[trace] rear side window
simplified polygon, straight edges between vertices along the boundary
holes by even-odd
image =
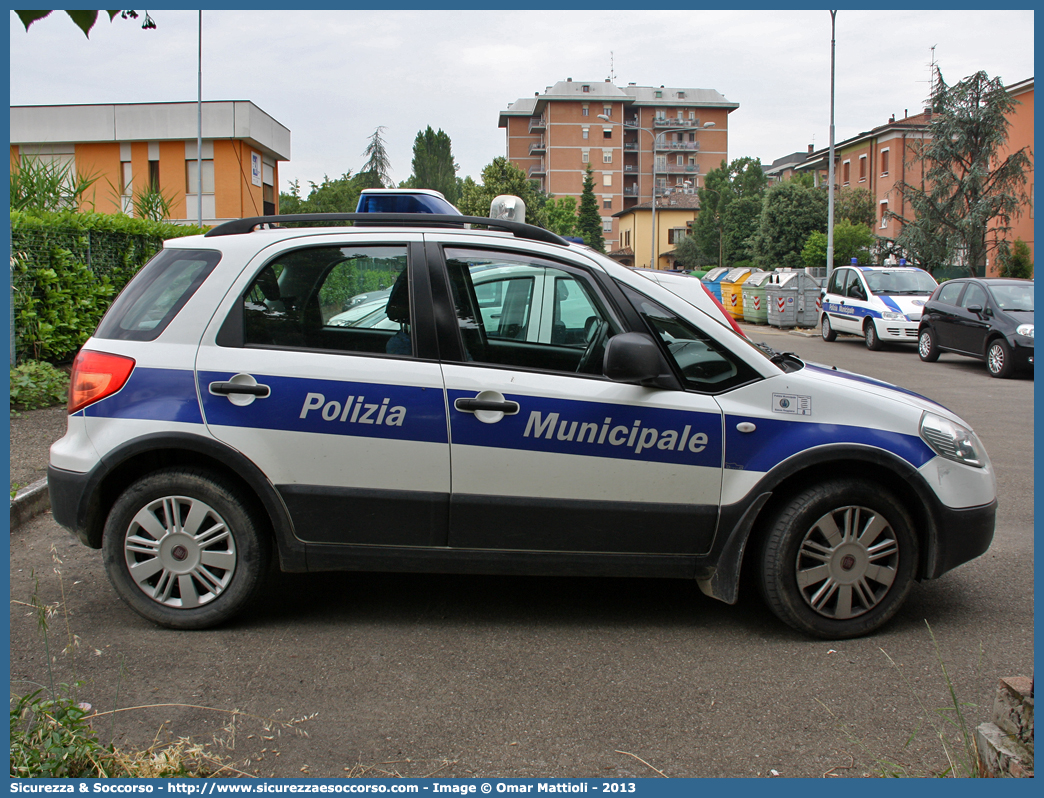
[[[95,334],[98,338],[148,341],[156,339],[170,323],[212,271],[220,259],[220,252],[211,250],[164,249],[148,262],[123,290],[103,318]]]

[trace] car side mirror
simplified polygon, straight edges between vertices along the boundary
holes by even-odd
[[[972,304],[967,307],[967,310],[978,315],[982,315],[983,311],[983,306],[978,304]]]
[[[680,385],[670,369],[659,347],[653,338],[645,333],[630,332],[619,334],[608,339],[605,350],[603,362],[603,373],[610,379],[617,382],[669,389],[680,389]]]

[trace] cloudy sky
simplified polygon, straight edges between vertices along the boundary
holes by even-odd
[[[428,125],[449,133],[461,174],[479,178],[482,167],[505,152],[504,131],[496,127],[500,110],[563,79],[659,86],[714,89],[741,106],[729,116],[729,157],[754,156],[764,162],[829,141],[831,15],[826,11],[657,11],[601,10],[540,11],[203,11],[203,100],[250,100],[292,131],[292,160],[280,167],[281,191],[295,178],[303,185],[360,168],[368,137],[382,125],[396,182],[408,178],[415,134]],[[836,27],[836,141],[841,141],[896,117],[919,112],[927,96],[933,58],[950,84],[980,69],[1009,84],[1034,76],[1033,11],[840,11]],[[197,93],[197,11],[155,10],[156,30],[143,31],[139,22],[101,19],[88,41],[63,13],[34,24],[28,33],[10,12],[11,104],[195,101]]]

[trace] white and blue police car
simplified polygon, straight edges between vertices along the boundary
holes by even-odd
[[[733,604],[745,572],[780,619],[809,635],[840,639],[874,631],[896,613],[915,581],[934,578],[986,551],[993,537],[996,482],[986,451],[968,425],[940,405],[890,385],[779,354],[771,357],[703,311],[660,285],[581,245],[518,221],[450,215],[377,213],[241,219],[220,225],[202,236],[171,240],[127,286],[74,360],[66,435],[52,446],[48,474],[54,518],[88,546],[101,549],[111,584],[131,608],[157,624],[182,629],[210,628],[252,605],[273,558],[284,571],[385,571],[674,577],[695,580],[705,594]]]
[[[897,267],[858,266],[854,265],[834,269],[821,295],[820,325],[823,341],[835,341],[837,333],[848,333],[862,336],[868,349],[879,350],[886,343],[902,343],[917,344],[918,328],[924,305],[938,285],[934,278],[927,272],[918,268],[901,265]]]

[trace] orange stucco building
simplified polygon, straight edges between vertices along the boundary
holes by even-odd
[[[566,79],[529,98],[518,99],[499,115],[499,126],[506,131],[506,157],[551,195],[581,197],[586,166],[592,168],[608,251],[623,249],[618,213],[652,201],[654,184],[660,198],[669,191],[694,191],[702,182],[700,177],[727,160],[728,114],[740,106],[711,89],[628,86],[619,87],[608,81],[584,82]],[[636,251],[636,265],[649,266],[650,252]]]
[[[82,199],[82,209],[110,213],[122,211],[133,215],[133,198],[148,186],[156,189],[170,201],[171,221],[197,222],[202,204],[202,221],[207,226],[231,219],[278,212],[278,163],[290,159],[290,131],[249,101],[203,102],[201,118],[196,103],[165,103],[41,106],[11,106],[10,156],[12,167],[27,158],[45,159],[71,168],[73,174],[96,179]],[[197,157],[199,121],[202,125],[202,162]],[[201,166],[202,170],[202,193],[198,187]]]
[[[1026,176],[1026,189],[1029,201],[1011,221],[1011,229],[1002,235],[1010,242],[1020,239],[1028,245],[1032,261],[1034,257],[1034,174],[1033,164],[1034,108],[1034,78],[1029,79],[1007,86],[1006,90],[1018,103],[1008,118],[1009,124],[1007,144],[1000,151],[999,158],[1004,159],[1023,148],[1028,148],[1031,166]],[[997,274],[997,264],[991,260],[988,270],[989,275]]]

